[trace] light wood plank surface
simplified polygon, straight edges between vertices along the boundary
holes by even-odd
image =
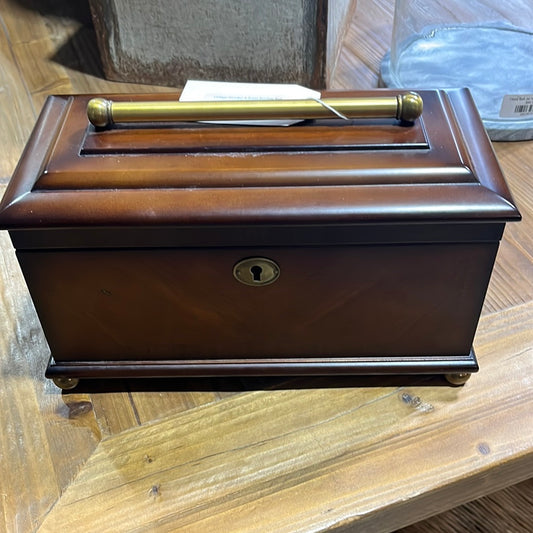
[[[120,380],[62,393],[43,377],[48,348],[6,232],[0,232],[0,443],[1,471],[0,480],[1,532],[71,531],[259,531],[391,531],[532,477],[533,469],[532,377],[533,353],[533,142],[495,144],[496,152],[523,216],[523,222],[507,226],[474,343],[482,370],[461,388],[446,387],[439,378],[423,377],[412,379],[336,378],[161,380],[142,385]],[[0,0],[0,193],[5,189],[47,93],[168,91],[173,89],[104,81],[87,5],[63,0]],[[354,15],[348,22],[341,52],[331,80],[331,88],[369,88],[377,86],[379,62],[390,43],[393,3],[388,0],[359,0]]]

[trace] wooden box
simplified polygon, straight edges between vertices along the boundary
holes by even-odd
[[[423,91],[424,114],[410,126],[392,119],[307,121],[287,128],[182,123],[117,126],[100,132],[86,120],[86,96],[53,96],[48,99],[0,206],[0,226],[8,229],[53,356],[46,375],[66,387],[85,377],[134,377],[242,375],[443,373],[468,375],[479,369],[471,346],[505,222],[520,219],[468,91]],[[386,90],[348,94],[358,96],[393,94]],[[121,95],[114,100],[136,100],[143,96]],[[265,273],[270,283],[257,283]],[[167,93],[150,98],[171,99]]]

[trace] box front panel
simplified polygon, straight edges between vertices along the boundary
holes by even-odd
[[[497,243],[444,244],[189,249],[149,249],[70,251],[19,251],[18,256],[55,361],[230,359],[321,357],[465,355],[469,353],[497,249]],[[237,281],[233,274],[234,265],[244,257],[267,257],[279,264],[280,276],[274,283],[264,286],[249,286]]]

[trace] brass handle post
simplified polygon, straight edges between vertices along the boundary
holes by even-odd
[[[401,95],[351,98],[326,98],[319,100],[230,100],[191,102],[169,101],[119,102],[101,98],[93,98],[88,102],[87,113],[90,122],[96,127],[105,128],[115,123],[148,122],[168,122],[191,121],[299,119],[319,119],[340,117],[349,119],[358,118],[393,118],[411,123],[421,115],[423,107],[422,98],[417,93],[409,92]]]

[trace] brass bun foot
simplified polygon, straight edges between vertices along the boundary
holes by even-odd
[[[469,373],[452,373],[448,374],[445,374],[445,379],[451,384],[456,386],[460,386],[465,384],[471,376],[471,374]]]
[[[71,390],[75,388],[79,383],[79,378],[74,378],[59,376],[57,376],[52,378],[55,385],[59,388],[63,390]]]

